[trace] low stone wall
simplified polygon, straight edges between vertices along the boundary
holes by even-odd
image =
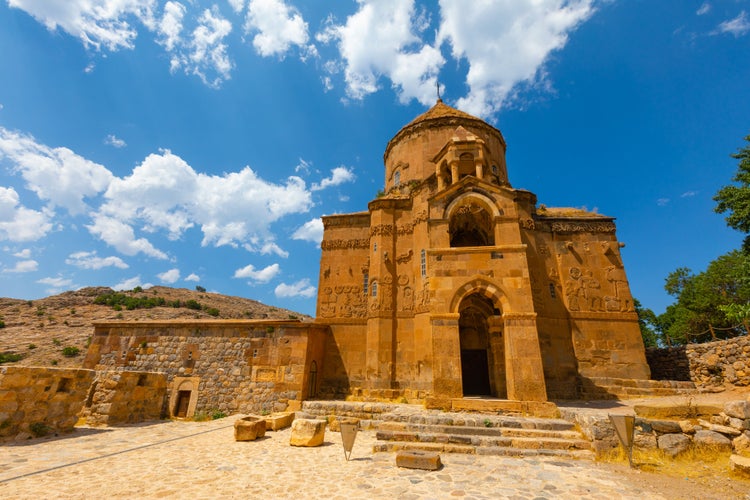
[[[166,417],[167,375],[162,373],[119,371],[99,371],[89,391],[85,407],[81,413],[81,417],[89,425],[112,425],[143,422]]]
[[[72,430],[77,421],[86,396],[95,374],[94,370],[36,367],[0,366],[0,439],[12,439],[19,440]]]
[[[657,448],[672,456],[676,456],[694,446],[708,446],[732,452],[740,456],[750,457],[750,401],[733,401],[718,407],[687,404],[673,407],[643,407],[635,406],[635,419],[634,448],[651,449]],[[620,441],[608,416],[580,409],[560,408],[563,418],[578,424],[586,438],[592,441],[595,452],[599,455],[620,446]]]
[[[724,387],[728,385],[743,387],[750,385],[750,337],[742,336],[730,339],[701,344],[689,344],[685,346],[666,348],[650,348],[646,350],[646,357],[651,368],[652,378],[656,380],[692,380],[698,388]]]
[[[198,413],[221,412],[229,414],[240,413],[264,413],[276,411],[297,410],[302,400],[315,395],[321,382],[316,376],[322,369],[327,326],[296,321],[202,320],[201,321],[123,322],[96,323],[94,335],[83,367],[109,371],[157,372],[166,374],[168,401],[165,408],[168,416],[189,418]]]

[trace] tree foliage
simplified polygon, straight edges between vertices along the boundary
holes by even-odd
[[[659,346],[659,335],[655,329],[657,324],[657,317],[654,312],[650,309],[643,307],[639,300],[635,299],[633,301],[635,310],[638,316],[638,322],[645,347],[655,347]]]
[[[750,302],[750,254],[735,250],[719,257],[710,263],[705,271],[694,275],[688,268],[679,268],[671,273],[665,280],[665,290],[676,299],[675,303],[667,307],[666,311],[656,319],[656,329],[671,343],[682,344],[694,339],[688,337],[708,332],[712,326],[718,338],[744,333],[744,329],[735,329],[739,322],[735,309],[744,310]]]
[[[732,180],[737,184],[729,185],[720,189],[713,199],[718,203],[714,210],[718,213],[729,213],[726,217],[727,225],[746,234],[742,249],[747,253],[750,253],[750,144],[731,156],[739,161],[738,170]],[[744,140],[750,142],[750,134]]]

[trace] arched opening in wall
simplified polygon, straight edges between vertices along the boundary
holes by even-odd
[[[318,371],[317,364],[314,359],[311,364],[309,372],[308,385],[308,398],[311,399],[315,398],[317,393],[317,379]]]
[[[458,169],[458,174],[459,180],[467,176],[472,175],[476,176],[476,168],[474,160],[474,156],[470,153],[464,153],[459,156]]]
[[[464,396],[493,395],[504,398],[506,394],[505,379],[504,346],[501,331],[496,331],[499,321],[492,321],[501,314],[494,306],[492,301],[480,293],[472,293],[463,299],[459,307],[459,333],[461,364],[462,388]]]
[[[492,225],[492,218],[486,209],[475,203],[470,202],[460,206],[451,214],[449,223],[450,245],[452,247],[494,246],[494,233]]]

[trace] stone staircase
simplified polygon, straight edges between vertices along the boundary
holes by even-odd
[[[374,452],[384,452],[406,450],[421,450],[451,453],[516,456],[554,456],[589,459],[594,457],[591,445],[570,421],[554,418],[537,418],[481,413],[463,413],[428,410],[421,406],[386,403],[372,403],[329,401],[305,401],[299,415],[308,418],[325,418],[331,422],[337,419],[351,417],[360,419],[361,428],[375,430],[378,442],[374,447]]]
[[[628,399],[661,397],[695,393],[696,388],[693,382],[685,381],[653,380],[645,380],[599,377],[582,378],[581,377],[581,398],[585,400]]]

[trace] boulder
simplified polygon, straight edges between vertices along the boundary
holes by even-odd
[[[278,413],[275,413],[265,417],[264,418],[266,425],[266,430],[270,430],[275,431],[289,427],[292,423],[295,416],[294,412],[282,412]]]
[[[741,419],[750,419],[750,401],[733,401],[725,404],[724,407],[724,413],[730,417]]]
[[[296,419],[292,424],[291,430],[290,445],[304,447],[313,447],[322,445],[325,433],[326,421],[313,419]]]
[[[677,433],[683,432],[679,422],[670,420],[647,420],[653,430],[660,434]]]
[[[672,434],[666,434],[662,435],[657,438],[658,447],[664,451],[669,456],[674,457],[682,453],[688,449],[691,443],[691,438],[681,433],[674,433]]]
[[[750,432],[746,431],[741,435],[735,438],[732,442],[733,449],[735,454],[750,458]]]
[[[440,469],[442,465],[440,457],[438,453],[434,452],[418,450],[402,450],[397,453],[396,460],[397,467],[426,470],[432,471]]]
[[[266,427],[266,421],[262,417],[248,416],[235,421],[234,426],[234,436],[236,441],[252,441],[265,435]]]
[[[732,446],[732,443],[729,438],[718,432],[710,430],[701,430],[697,431],[693,439],[696,445],[716,447],[717,448],[730,450]]]
[[[750,458],[737,455],[730,455],[730,467],[732,471],[739,474],[750,478]]]

